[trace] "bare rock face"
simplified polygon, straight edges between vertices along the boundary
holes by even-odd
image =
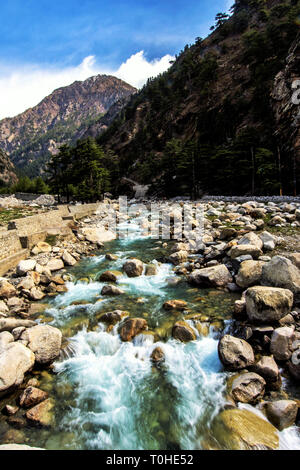
[[[126,261],[123,266],[123,270],[124,270],[128,277],[137,277],[142,275],[143,271],[143,262],[137,259],[132,259],[127,261]]]
[[[188,276],[188,281],[192,284],[200,286],[223,287],[232,282],[232,277],[229,271],[225,265],[218,265],[209,268],[205,268],[193,271],[189,277]]]
[[[265,408],[267,416],[270,422],[280,430],[280,431],[291,426],[295,423],[298,411],[298,406],[296,402],[291,400],[277,400],[279,401],[270,402],[266,404]]]
[[[25,389],[20,398],[20,403],[21,407],[26,408],[30,408],[37,405],[48,398],[48,396],[47,392],[45,392],[37,388],[30,386]]]
[[[59,356],[61,348],[62,338],[62,334],[60,330],[49,325],[38,325],[24,331],[21,336],[21,340],[27,343],[28,348],[35,354],[36,361],[40,364],[47,364],[51,363]]]
[[[32,351],[20,343],[10,343],[0,355],[0,394],[4,393],[11,390],[15,387],[20,385],[24,379],[24,375],[33,368],[35,361],[35,357]]]
[[[172,333],[173,338],[185,343],[187,342],[196,340],[197,337],[195,332],[188,323],[183,321],[179,321],[173,326]]]
[[[271,340],[270,350],[276,360],[281,361],[286,361],[291,358],[292,354],[292,345],[295,338],[295,334],[293,328],[286,327],[276,328],[272,335]]]
[[[146,330],[148,326],[146,320],[141,318],[128,318],[121,324],[120,331],[120,336],[122,340],[122,341],[126,342],[130,341],[136,336]]]
[[[243,340],[229,335],[225,335],[219,342],[218,349],[219,357],[223,365],[229,370],[233,371],[242,369],[253,365],[255,361],[254,357],[254,353],[252,348],[250,344]]]
[[[236,402],[247,403],[251,403],[253,404],[263,397],[265,389],[266,382],[262,377],[255,373],[246,373],[240,375],[233,381],[231,393],[233,397]]]
[[[5,184],[9,184],[16,183],[17,181],[17,177],[16,175],[14,166],[7,155],[6,155],[4,151],[0,149],[0,182]]]
[[[293,295],[290,290],[278,288],[261,286],[250,287],[246,292],[246,308],[248,317],[250,321],[255,321],[264,323],[277,321],[284,317],[291,312],[293,304]]]

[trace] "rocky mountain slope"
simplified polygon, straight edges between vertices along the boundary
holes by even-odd
[[[299,55],[294,54],[293,74],[287,70],[292,47],[299,31],[300,0],[236,0],[230,19],[219,19],[212,34],[204,40],[197,38],[195,44],[185,47],[169,70],[147,84],[141,92],[133,97],[108,130],[97,140],[101,145],[114,151],[119,157],[123,174],[145,184],[152,182],[157,191],[175,195],[203,191],[222,194],[284,193],[291,194],[297,191],[296,182],[299,178],[300,156],[290,131],[297,106],[291,104],[292,90],[292,81],[300,75]],[[279,93],[281,72],[286,78],[286,95],[281,104],[273,98]],[[290,113],[284,107],[288,101]]]
[[[84,135],[91,124],[97,123],[98,134],[105,128],[115,116],[112,111],[107,119],[99,124],[101,118],[116,102],[120,103],[115,109],[117,113],[130,96],[137,90],[123,81],[111,76],[99,75],[88,79],[82,82],[76,82],[71,85],[56,90],[35,107],[13,118],[4,119],[0,121],[0,145],[10,157],[12,161],[17,167],[25,169],[29,175],[37,175],[50,155],[56,153],[59,146],[64,143],[71,144]]]
[[[14,183],[18,180],[17,179],[14,166],[11,162],[7,155],[0,149],[0,186],[8,184]]]

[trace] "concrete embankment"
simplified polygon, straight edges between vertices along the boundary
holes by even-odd
[[[44,240],[50,235],[61,235],[67,237],[71,232],[70,223],[72,222],[94,214],[99,206],[99,202],[94,204],[87,204],[71,206],[65,205],[57,206],[57,208],[48,212],[14,220],[9,222],[7,226],[0,228],[0,276],[2,276],[10,269],[17,265],[18,262],[28,257],[31,248],[39,242]]]

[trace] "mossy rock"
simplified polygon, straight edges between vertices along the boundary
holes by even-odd
[[[211,427],[212,447],[227,450],[275,450],[279,448],[279,436],[276,428],[271,424],[248,410],[234,409],[229,409],[221,412],[214,420]]]

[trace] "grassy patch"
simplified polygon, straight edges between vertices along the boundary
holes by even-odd
[[[15,208],[11,208],[7,209],[3,208],[0,208],[0,226],[6,225],[9,221],[31,215],[33,215],[31,209]]]

